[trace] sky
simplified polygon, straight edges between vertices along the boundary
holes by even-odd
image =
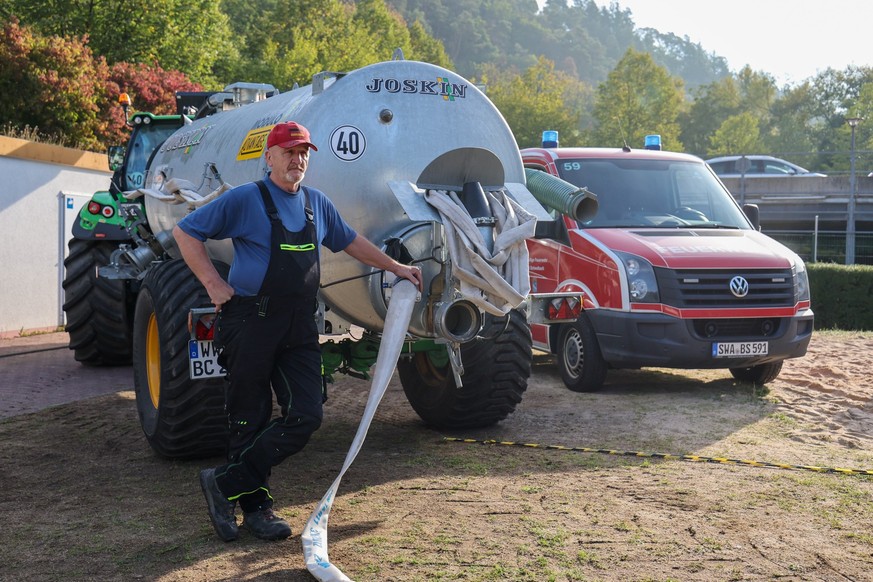
[[[614,0],[623,9],[629,9],[636,28],[653,28],[663,33],[670,33],[700,44],[705,51],[725,58],[732,73],[736,73],[747,64],[754,70],[771,74],[779,86],[795,85],[830,67],[840,71],[851,65],[873,67],[873,0],[730,0],[717,2],[710,0]],[[610,6],[610,0],[594,0],[600,6]]]

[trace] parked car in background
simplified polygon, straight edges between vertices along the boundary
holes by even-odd
[[[788,176],[825,177],[825,174],[810,171],[802,167],[785,160],[770,156],[762,155],[751,155],[741,156],[724,156],[705,160],[718,176],[724,178],[738,178],[744,174],[748,177],[784,177]]]

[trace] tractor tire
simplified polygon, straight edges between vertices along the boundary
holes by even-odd
[[[225,453],[228,426],[224,403],[224,378],[190,380],[189,375],[188,344],[190,337],[188,329],[188,315],[191,308],[211,306],[208,294],[182,259],[154,264],[145,277],[136,303],[133,340],[133,365],[137,412],[147,440],[156,453],[164,457],[181,459],[213,456]]]
[[[608,366],[601,353],[594,328],[586,315],[582,313],[576,321],[569,324],[561,325],[558,335],[557,358],[562,379],[567,388],[575,392],[595,392],[601,388],[606,378]]]
[[[456,387],[451,365],[444,357],[440,362],[429,352],[418,352],[410,359],[401,359],[398,363],[398,372],[405,394],[412,407],[425,423],[437,429],[463,429],[487,427],[505,419],[521,401],[531,372],[532,354],[531,331],[524,314],[512,310],[507,317],[496,319],[486,318],[486,325],[481,335],[488,339],[479,338],[461,346],[461,359],[465,372],[462,377],[463,387]]]
[[[776,379],[782,369],[783,361],[778,361],[747,367],[729,368],[730,371],[734,378],[740,381],[753,383],[757,385],[764,385]]]
[[[109,264],[112,252],[119,246],[114,242],[70,239],[68,257],[64,260],[65,276],[62,286],[64,290],[64,300],[63,309],[66,315],[66,330],[69,335],[69,348],[74,351],[74,358],[86,366],[117,366],[130,364],[132,352],[132,319],[135,296],[130,290],[127,281],[102,278],[97,278],[97,268]]]

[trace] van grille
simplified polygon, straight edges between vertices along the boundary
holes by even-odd
[[[757,270],[675,270],[655,268],[662,303],[681,308],[722,308],[794,306],[794,283],[791,269]],[[731,280],[738,276],[744,278],[748,284],[748,293],[743,297],[736,297],[731,290]]]

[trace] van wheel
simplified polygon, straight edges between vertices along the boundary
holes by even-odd
[[[127,365],[131,363],[132,343],[132,313],[134,294],[130,292],[125,281],[97,277],[97,268],[109,264],[112,252],[119,246],[111,241],[96,241],[71,239],[69,243],[69,254],[64,261],[65,273],[63,284],[64,294],[63,309],[66,315],[66,330],[70,337],[69,346],[78,362],[91,366],[106,366]]]
[[[161,456],[172,458],[191,458],[211,456],[225,452],[228,427],[224,404],[224,379],[190,380],[189,375],[188,348],[188,314],[191,308],[208,306],[210,301],[206,291],[181,259],[156,264],[151,267],[142,284],[135,310],[133,342],[133,367],[137,410],[143,431],[151,447]]]
[[[562,380],[571,391],[578,392],[594,392],[601,388],[605,380],[607,372],[607,364],[601,353],[595,332],[587,316],[583,312],[575,322],[561,326],[559,331],[557,356]]]
[[[505,317],[497,319],[488,316],[480,338],[461,345],[461,360],[465,371],[462,377],[463,387],[456,387],[451,365],[445,352],[417,352],[411,359],[401,358],[398,362],[397,369],[405,394],[415,412],[431,427],[443,429],[463,429],[487,427],[505,419],[521,401],[531,372],[532,354],[532,342],[530,328],[523,313],[513,310]]]
[[[762,385],[770,382],[776,379],[782,369],[783,361],[781,361],[767,363],[748,367],[731,368],[729,369],[734,378],[740,381],[753,383],[758,385]]]

